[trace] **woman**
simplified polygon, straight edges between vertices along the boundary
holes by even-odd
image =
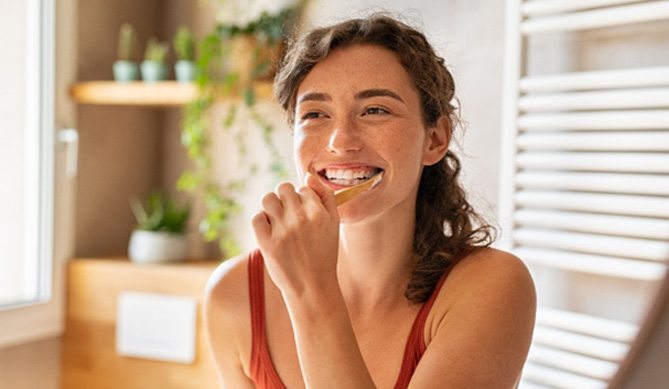
[[[261,211],[251,220],[260,251],[224,262],[211,277],[206,296],[206,320],[210,344],[224,388],[510,388],[516,385],[529,347],[535,315],[535,297],[532,279],[521,261],[513,255],[487,247],[492,240],[490,228],[472,210],[458,181],[459,161],[448,148],[457,119],[452,76],[421,33],[389,16],[377,15],[315,30],[291,45],[275,79],[275,92],[293,127],[296,165],[304,186],[296,188],[286,182],[263,198]],[[337,208],[333,192],[365,181],[381,173],[381,183]]]

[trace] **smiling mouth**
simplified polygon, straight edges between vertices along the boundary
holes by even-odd
[[[327,168],[318,172],[319,175],[330,182],[337,185],[344,186],[354,186],[368,181],[377,175],[383,172],[383,169],[376,167],[364,167],[366,168],[346,169],[331,169]]]

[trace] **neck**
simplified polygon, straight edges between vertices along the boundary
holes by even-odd
[[[359,223],[341,225],[338,264],[337,272],[341,288],[350,310],[364,310],[379,309],[406,302],[404,294],[415,260],[413,253],[413,243],[415,224],[415,202],[408,202],[410,206],[399,204],[384,214]]]

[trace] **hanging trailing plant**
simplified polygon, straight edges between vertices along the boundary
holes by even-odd
[[[244,110],[262,131],[262,140],[272,160],[267,168],[278,181],[288,176],[279,151],[272,137],[274,126],[256,110],[257,95],[253,84],[259,80],[269,80],[273,75],[273,64],[286,36],[286,29],[304,5],[304,1],[298,1],[294,6],[273,14],[264,11],[260,17],[242,25],[227,23],[219,23],[214,30],[199,43],[197,63],[198,73],[196,81],[199,92],[198,97],[184,108],[181,139],[194,166],[182,174],[177,183],[177,189],[189,192],[199,191],[203,196],[206,213],[199,225],[200,232],[207,242],[218,240],[219,246],[225,257],[235,256],[240,250],[239,244],[231,233],[230,220],[242,210],[238,200],[246,184],[245,180],[227,180],[221,184],[214,178],[213,163],[210,153],[210,131],[215,130],[215,123],[210,123],[207,114],[216,100],[222,97],[233,98],[241,103],[231,103],[220,125],[223,130],[231,131],[240,116],[240,105],[243,104]],[[240,38],[252,41],[250,74],[243,74],[238,70],[229,68],[231,59],[240,56],[234,52],[235,40]],[[238,155],[243,160],[247,152],[246,132],[238,129],[233,135]],[[254,176],[260,168],[254,163],[242,164],[247,170],[241,177]],[[267,55],[268,50],[277,54]]]

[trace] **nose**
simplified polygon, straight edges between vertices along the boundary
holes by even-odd
[[[362,147],[362,143],[358,132],[350,120],[342,120],[333,127],[330,132],[327,147],[328,151],[335,154],[344,154],[350,152],[359,151]]]

